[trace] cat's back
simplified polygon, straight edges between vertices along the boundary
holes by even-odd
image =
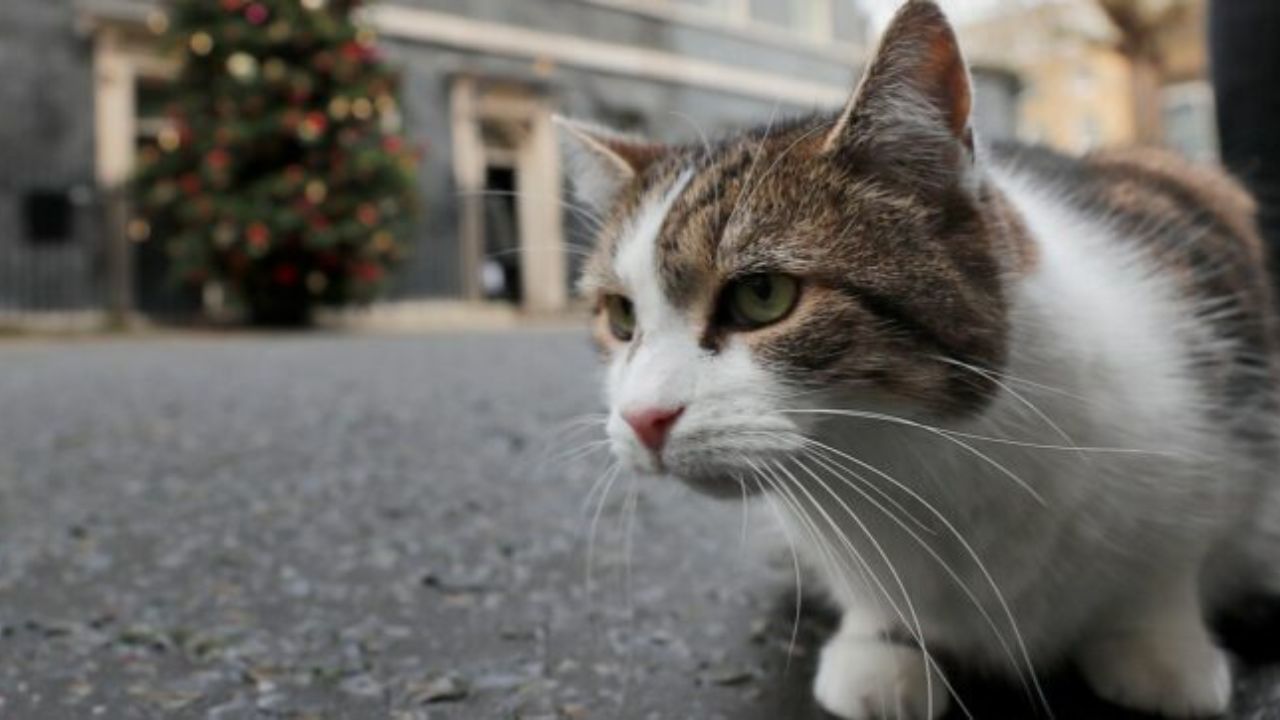
[[[1254,199],[1236,182],[1215,168],[1194,164],[1171,153],[1153,149],[1105,150],[1074,158],[1042,148],[1004,144],[992,149],[996,164],[1033,182],[1065,203],[1074,213],[1104,225],[1116,240],[1138,249],[1153,269],[1174,283],[1190,310],[1211,325],[1217,338],[1227,340],[1207,363],[1233,368],[1224,390],[1239,401],[1256,394],[1261,381],[1273,393],[1277,383],[1277,336],[1267,249],[1256,228]]]

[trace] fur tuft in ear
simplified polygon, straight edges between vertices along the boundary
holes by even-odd
[[[825,141],[825,150],[877,148],[888,153],[902,153],[894,163],[901,169],[921,170],[932,163],[935,171],[951,168],[958,171],[973,161],[973,139],[971,126],[972,92],[968,68],[953,29],[942,10],[931,0],[909,0],[900,9],[881,38],[880,44],[856,92]]]
[[[593,210],[600,213],[606,213],[623,187],[666,153],[666,146],[616,132],[588,123],[555,116],[553,120],[560,130],[562,145],[566,159],[567,171],[576,197]]]

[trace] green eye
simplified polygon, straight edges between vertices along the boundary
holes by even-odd
[[[779,321],[788,315],[795,305],[799,295],[799,283],[795,278],[781,273],[752,275],[735,281],[728,287],[726,297],[726,310],[732,323],[741,327],[754,328],[765,326]]]
[[[608,295],[605,299],[605,307],[611,332],[619,340],[623,342],[629,342],[634,335],[636,322],[634,307],[629,299],[620,295]]]

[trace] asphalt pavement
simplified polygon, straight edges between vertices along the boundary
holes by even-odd
[[[831,617],[808,601],[793,639],[795,590],[788,558],[760,556],[754,538],[768,524],[764,508],[706,500],[668,482],[618,477],[604,494],[609,464],[592,413],[599,413],[596,360],[582,332],[534,331],[421,337],[200,335],[118,340],[8,341],[0,345],[0,720],[59,718],[260,718],[805,720],[822,717],[808,698],[812,661]],[[1241,665],[1236,718],[1280,718],[1280,665]],[[977,718],[1039,718],[1021,691],[976,680],[961,682],[970,712]],[[1132,718],[1091,698],[1070,675],[1049,681],[1056,718]],[[1244,633],[1267,645],[1265,627]]]

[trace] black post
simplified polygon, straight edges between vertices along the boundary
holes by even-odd
[[[105,202],[105,226],[103,239],[105,243],[106,301],[108,324],[112,329],[124,329],[128,327],[135,309],[134,286],[133,245],[128,235],[128,227],[130,211],[127,189],[121,187],[110,187],[102,191]]]
[[[1249,187],[1259,201],[1261,230],[1271,249],[1273,278],[1280,279],[1280,0],[1212,0],[1210,14],[1210,36],[1212,75],[1217,97],[1217,114],[1224,164]]]

